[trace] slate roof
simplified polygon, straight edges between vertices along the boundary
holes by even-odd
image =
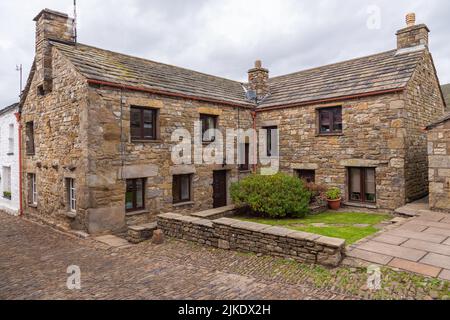
[[[2,115],[6,113],[19,107],[19,103],[15,103],[11,105],[4,108],[0,110],[0,115]]]
[[[442,89],[444,97],[447,107],[450,107],[450,84],[445,84],[447,85],[442,85]]]
[[[428,126],[427,125],[426,130],[430,130],[438,126],[443,123],[448,122],[446,121],[450,120],[450,113],[448,113],[443,116],[439,118]]]
[[[403,89],[411,77],[417,65],[423,56],[423,50],[410,50],[397,55],[397,49],[387,52],[312,69],[273,78],[269,79],[270,95],[260,104],[260,108],[293,104],[300,104],[310,102],[378,92]],[[239,82],[152,61],[113,52],[81,44],[72,45],[53,41],[52,44],[66,56],[78,70],[82,74],[89,79],[142,88],[154,89],[196,97],[212,99],[242,105],[254,105],[246,100],[244,90]]]

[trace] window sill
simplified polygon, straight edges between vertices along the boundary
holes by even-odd
[[[126,216],[129,217],[139,215],[145,214],[149,214],[149,211],[147,210],[137,210],[139,211],[134,211],[126,212]]]
[[[378,208],[376,204],[372,203],[361,203],[348,201],[343,203],[345,206],[354,207],[364,208],[371,209],[376,209]]]
[[[76,218],[77,214],[78,213],[74,212],[68,211],[70,212],[66,212],[65,215],[69,218],[73,219]]]
[[[325,137],[340,136],[344,136],[344,133],[320,133],[315,135],[317,136],[315,137]]]
[[[15,154],[13,153],[7,153],[7,156],[13,156]]]
[[[155,139],[157,140],[131,140],[131,143],[142,144],[159,144],[163,143],[163,141],[159,139]]]
[[[33,208],[38,208],[38,205],[36,204],[28,204],[28,207]]]
[[[29,157],[35,156],[35,153],[26,153],[26,156],[31,156]]]
[[[192,201],[188,201],[188,202],[177,203],[173,204],[173,207],[178,208],[176,207],[181,207],[190,205],[194,205],[196,203]]]
[[[11,201],[12,199],[12,197],[7,197],[3,196],[3,199]]]
[[[239,170],[239,173],[245,174],[250,173],[252,173],[252,170],[248,169],[250,170]]]

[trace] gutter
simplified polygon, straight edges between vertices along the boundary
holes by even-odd
[[[22,133],[21,118],[21,114],[20,112],[16,112],[15,114],[18,125],[18,132],[19,158],[19,216],[23,217],[23,189],[22,182],[23,178],[22,157]]]
[[[132,91],[136,91],[162,95],[172,97],[188,99],[192,100],[219,104],[226,105],[234,107],[240,107],[252,109],[254,107],[251,105],[242,104],[224,101],[219,99],[215,99],[195,96],[179,93],[172,92],[158,89],[153,89],[141,87],[132,86],[128,85],[123,85],[111,82],[92,79],[88,79],[87,82],[91,85],[102,85],[114,88],[123,89]]]
[[[253,165],[253,173],[256,173],[257,171],[257,149],[257,136],[254,137],[253,150],[253,159],[256,160],[254,164]],[[257,126],[256,123],[257,115],[256,110],[255,110],[251,112],[253,123],[254,134],[256,134],[256,130]]]

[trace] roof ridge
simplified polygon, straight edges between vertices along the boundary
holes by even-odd
[[[271,80],[289,76],[295,75],[306,72],[324,68],[338,65],[355,61],[360,60],[366,58],[370,58],[372,57],[384,55],[392,52],[396,52],[398,50],[394,49],[390,50],[365,56],[358,57],[350,59],[332,63],[327,64],[298,71],[274,77],[272,77],[268,80]]]
[[[191,69],[170,64],[156,61],[148,59],[142,57],[134,56],[130,54],[127,54],[107,49],[100,48],[95,46],[89,45],[82,43],[71,44],[59,41],[56,41],[52,40],[49,42],[52,42],[68,46],[73,46],[75,47],[79,45],[102,51],[107,52],[125,57],[127,57],[144,61],[174,68],[180,69],[191,72],[195,72],[195,73],[228,81],[233,82],[237,84],[242,84],[242,82],[235,80],[198,71]]]

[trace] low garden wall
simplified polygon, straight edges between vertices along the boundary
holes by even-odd
[[[278,227],[226,218],[211,220],[201,218],[170,213],[158,215],[157,222],[158,228],[162,230],[166,236],[196,242],[202,244],[227,250],[233,250],[258,253],[279,257],[294,259],[296,261],[335,267],[340,264],[345,254],[345,240],[321,236]]]

